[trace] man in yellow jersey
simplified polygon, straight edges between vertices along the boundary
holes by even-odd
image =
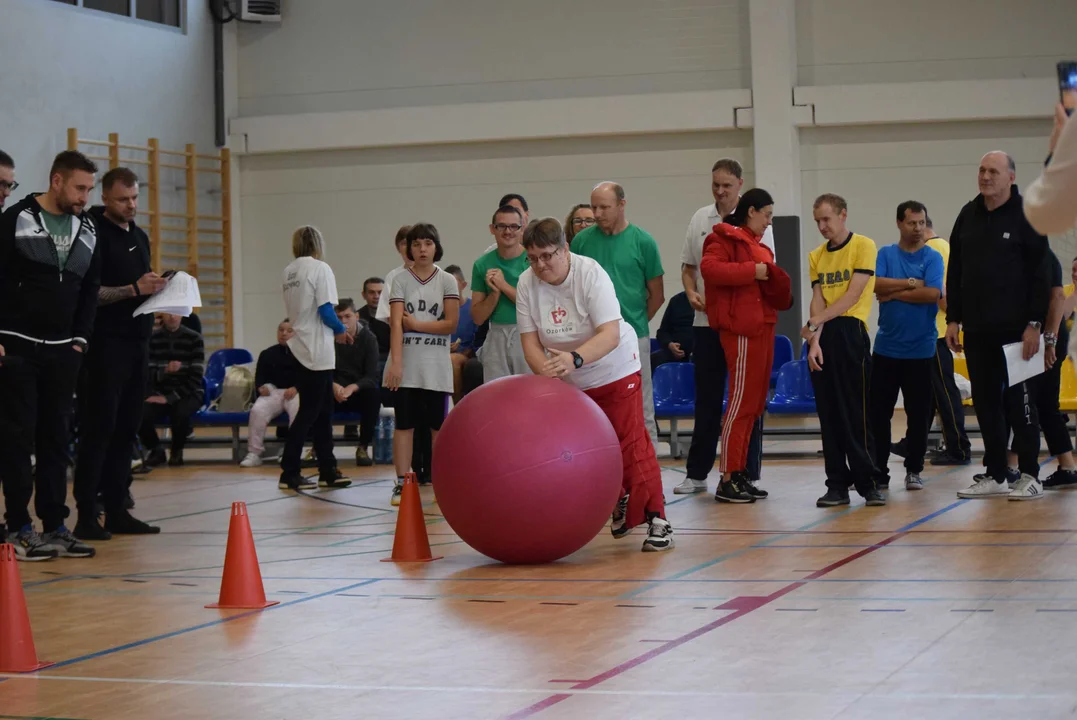
[[[875,485],[876,468],[873,459],[873,443],[867,419],[867,406],[871,367],[871,351],[867,324],[872,302],[877,255],[875,243],[867,237],[850,232],[846,226],[847,202],[839,195],[825,194],[818,197],[813,206],[813,215],[819,232],[827,240],[809,254],[809,276],[813,293],[810,308],[810,319],[802,331],[802,337],[809,342],[808,358],[822,435],[827,491],[816,503],[819,508],[850,504],[849,488],[853,486],[869,506],[882,506],[887,502]]]
[[[936,354],[931,378],[934,411],[938,414],[945,442],[945,449],[931,460],[931,465],[940,466],[967,465],[971,462],[971,446],[965,427],[965,417],[960,392],[955,382],[953,356],[946,344],[946,299],[944,295],[939,301],[939,311],[936,318],[938,337]],[[927,245],[941,254],[944,262],[944,272],[949,260],[950,248],[949,243],[935,234],[931,218],[928,214],[926,219]],[[905,458],[906,440],[902,439],[892,447],[893,453]]]

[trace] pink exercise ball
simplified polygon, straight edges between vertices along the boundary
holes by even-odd
[[[620,496],[623,472],[620,445],[612,425],[599,406],[584,393],[562,380],[529,375],[498,379],[471,392],[449,413],[433,445],[432,475],[437,502],[449,526],[469,546],[492,559],[511,564],[535,564],[553,562],[582,548],[602,530]]]

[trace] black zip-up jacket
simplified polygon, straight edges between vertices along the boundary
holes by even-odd
[[[1014,184],[1010,199],[992,212],[987,209],[982,194],[967,203],[958,216],[950,237],[950,256],[946,280],[947,322],[960,322],[965,332],[979,332],[1018,337],[1030,321],[1042,321],[1046,314],[1049,301],[1047,270],[1048,239],[1033,229],[1024,216],[1022,198]]]
[[[169,404],[174,404],[181,398],[195,396],[201,399],[204,395],[203,380],[205,356],[202,336],[181,324],[174,332],[163,327],[153,332],[149,344],[149,366],[154,392],[164,396]],[[167,364],[176,360],[182,365],[178,373],[166,373]]]
[[[294,357],[288,347],[279,343],[262,351],[258,357],[255,374],[255,393],[257,397],[257,390],[264,385],[271,385],[278,389],[284,390],[296,386],[298,361]]]
[[[691,306],[684,291],[676,294],[670,299],[662,318],[660,327],[655,335],[663,349],[668,349],[668,345],[673,342],[679,343],[682,350],[688,355],[692,353],[694,345],[694,333],[693,324],[695,316],[695,311]]]
[[[336,367],[333,374],[334,382],[344,387],[355,384],[362,388],[378,388],[378,368],[379,360],[377,339],[371,331],[360,325],[352,345],[335,344],[336,354]]]
[[[148,236],[133,222],[129,222],[127,231],[104,216],[104,206],[95,206],[88,211],[93,218],[98,236],[98,253],[100,257],[101,272],[100,283],[102,287],[125,287],[133,285],[145,274],[151,271],[150,249]],[[136,296],[98,307],[94,328],[95,336],[117,337],[147,341],[153,330],[153,314],[134,316],[135,310],[148,298]]]
[[[100,261],[95,223],[87,212],[72,218],[72,244],[64,268],[60,268],[55,244],[45,229],[41,219],[41,208],[33,194],[4,212],[0,220],[0,346],[4,335],[13,335],[37,342],[60,344],[77,341],[87,345],[93,329],[100,281]]]

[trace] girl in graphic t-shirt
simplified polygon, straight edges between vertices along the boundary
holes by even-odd
[[[634,527],[647,521],[649,529],[642,551],[662,551],[674,548],[672,527],[665,518],[660,469],[643,416],[641,367],[636,332],[623,320],[612,279],[595,260],[570,253],[563,228],[554,217],[530,222],[522,240],[531,267],[521,274],[517,287],[517,322],[525,357],[533,373],[563,379],[585,392],[607,415],[620,441],[623,459],[623,495],[613,512],[611,530],[614,538],[626,537]]]
[[[437,229],[428,223],[417,223],[407,234],[407,256],[414,264],[394,278],[389,293],[391,338],[390,361],[386,371],[385,387],[396,392],[394,445],[393,450],[397,476],[391,499],[391,505],[400,505],[403,478],[412,457],[414,430],[417,423],[423,422],[431,429],[432,441],[440,429],[446,413],[448,397],[453,393],[453,375],[450,355],[451,333],[456,329],[459,311],[459,290],[455,278],[434,264],[442,258],[443,250]]]

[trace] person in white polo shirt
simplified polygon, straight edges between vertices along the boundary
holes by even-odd
[[[722,414],[727,375],[727,366],[718,331],[711,328],[706,315],[703,281],[699,271],[705,239],[722,220],[737,208],[743,183],[743,168],[736,159],[722,158],[713,165],[711,189],[715,202],[701,208],[693,215],[688,228],[682,252],[682,283],[690,303],[695,310],[693,359],[695,383],[695,411],[691,445],[686,466],[687,478],[674,488],[674,494],[691,494],[707,491],[707,476],[714,467],[722,425]],[[759,497],[766,497],[766,492],[753,486],[761,477],[763,419],[761,415],[753,429],[750,441],[747,469],[753,492]],[[774,253],[773,230],[768,226],[760,242]]]
[[[622,317],[619,301],[611,278],[596,260],[571,253],[560,221],[547,217],[529,224],[522,239],[530,267],[521,274],[517,287],[517,322],[525,357],[534,374],[564,379],[585,392],[606,413],[620,441],[623,457],[623,495],[613,512],[611,530],[614,538],[626,537],[634,527],[647,521],[650,529],[642,547],[643,552],[665,551],[674,548],[672,527],[665,517],[660,468],[643,416],[641,366],[636,332]]]

